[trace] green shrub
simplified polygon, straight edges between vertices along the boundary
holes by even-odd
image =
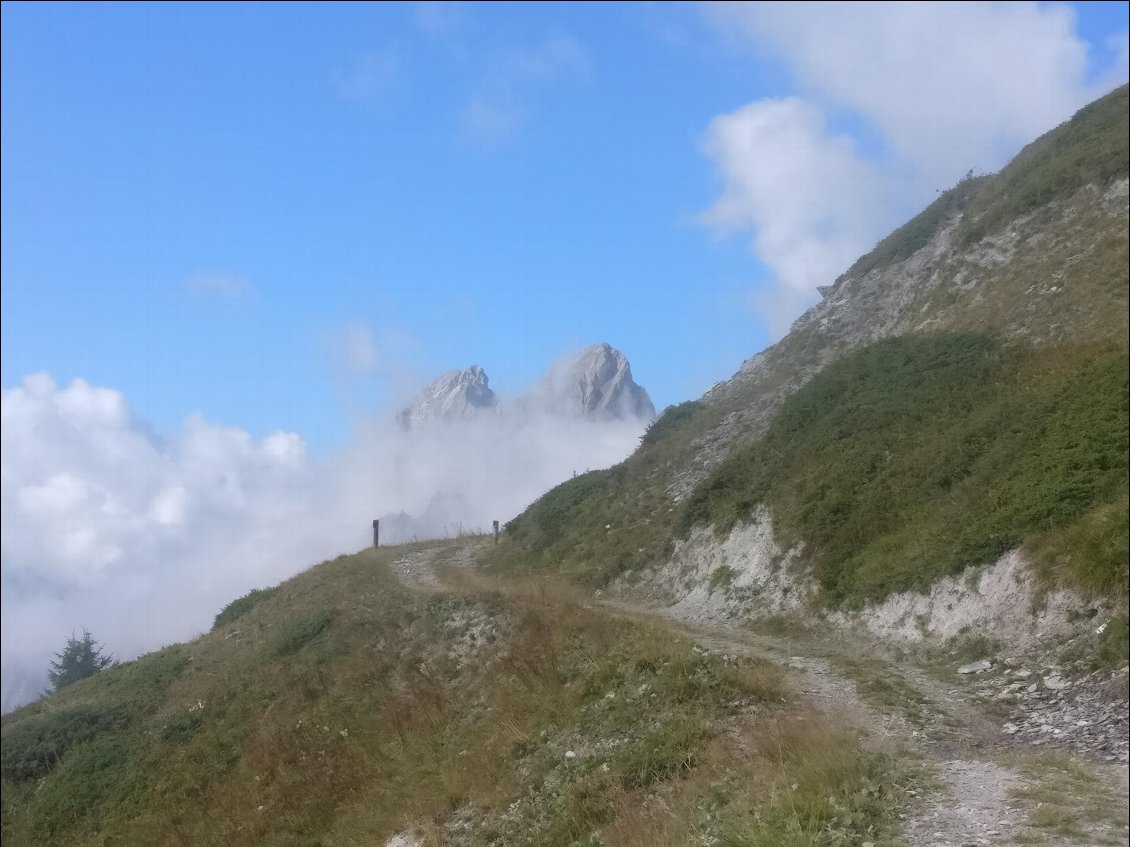
[[[110,802],[144,788],[134,760],[132,743],[123,735],[114,734],[92,739],[75,748],[65,761],[37,793],[32,815],[32,827],[42,836],[55,835],[104,810]]]
[[[709,581],[709,587],[711,592],[721,588],[725,589],[733,584],[736,574],[733,568],[727,565],[721,565],[711,573]]]
[[[0,749],[0,771],[4,779],[17,780],[39,779],[47,775],[73,747],[105,733],[113,733],[127,727],[131,721],[131,712],[124,704],[97,707],[89,706],[39,712],[15,723],[5,731]]]
[[[221,626],[231,623],[246,614],[259,603],[276,593],[277,587],[262,589],[253,589],[248,593],[230,602],[216,616],[212,628],[214,630]]]
[[[283,628],[274,641],[274,652],[279,655],[287,655],[295,653],[325,630],[331,622],[332,614],[326,611],[318,611],[288,622]]]
[[[170,718],[161,728],[161,739],[174,744],[183,744],[191,740],[202,723],[203,719],[199,712],[178,714]]]
[[[137,727],[160,706],[171,683],[181,674],[188,660],[181,647],[174,646],[110,668],[67,687],[59,700],[53,698],[31,707],[34,711],[5,724],[0,752],[0,771],[5,779],[22,780],[43,778],[63,760],[71,749],[85,742]]]

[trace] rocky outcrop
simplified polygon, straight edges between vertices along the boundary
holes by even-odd
[[[398,412],[397,419],[403,428],[413,428],[435,422],[457,422],[470,420],[478,414],[493,409],[497,406],[497,397],[489,385],[489,378],[481,367],[474,365],[465,370],[454,370],[444,373],[418,393],[412,402]]]
[[[737,526],[724,538],[718,538],[709,527],[697,527],[684,539],[677,542],[671,558],[662,566],[648,574],[643,581],[631,583],[631,590],[649,596],[649,600],[669,605],[669,614],[679,619],[700,624],[767,617],[800,612],[813,595],[816,586],[804,570],[800,548],[781,548],[775,537],[768,509],[759,506],[749,522]]]
[[[629,362],[624,354],[606,343],[589,346],[554,365],[546,376],[537,382],[523,402],[524,408],[556,416],[602,420],[638,419],[649,420],[655,418],[655,408],[647,392],[633,380]]]

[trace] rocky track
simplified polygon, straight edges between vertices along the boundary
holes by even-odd
[[[1130,844],[1126,819],[1127,785],[1125,705],[1108,691],[1097,690],[1084,678],[1069,683],[1053,669],[1039,674],[1014,661],[965,682],[950,684],[911,662],[895,664],[880,655],[860,654],[858,645],[807,634],[785,636],[733,627],[690,625],[669,617],[667,610],[598,597],[593,603],[616,615],[665,620],[666,624],[709,650],[771,658],[794,672],[799,691],[832,717],[860,731],[874,745],[894,754],[916,757],[926,764],[937,786],[915,811],[906,813],[903,834],[906,847],[980,847],[984,845],[1038,844],[1071,847]],[[475,539],[407,552],[393,567],[404,582],[435,591],[452,568],[469,570],[485,547],[482,539]],[[1066,752],[1049,756],[1048,748]]]

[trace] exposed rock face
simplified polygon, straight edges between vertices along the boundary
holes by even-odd
[[[443,374],[420,391],[411,403],[399,411],[396,418],[404,428],[418,427],[433,422],[455,422],[468,420],[482,411],[493,409],[497,404],[497,397],[489,385],[489,378],[481,367],[474,365],[465,370],[453,370]]]
[[[643,590],[653,600],[676,599],[667,612],[678,619],[700,624],[755,619],[801,611],[814,595],[816,586],[804,568],[802,552],[799,547],[784,549],[777,543],[768,509],[759,506],[750,522],[735,527],[725,539],[718,539],[709,527],[696,527],[685,540],[677,541],[672,557],[660,568],[649,574],[644,583],[632,586],[634,590]]]
[[[547,375],[534,385],[523,404],[529,409],[559,416],[604,420],[628,419],[633,418],[649,420],[655,417],[655,408],[646,391],[634,381],[626,355],[605,343],[588,346],[575,355],[556,363]]]

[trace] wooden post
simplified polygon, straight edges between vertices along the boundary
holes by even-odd
[[[499,535],[500,529],[498,520],[493,520],[493,526],[494,544],[497,545],[499,539]]]
[[[379,548],[379,519],[374,519],[372,523],[373,531],[373,548]]]

